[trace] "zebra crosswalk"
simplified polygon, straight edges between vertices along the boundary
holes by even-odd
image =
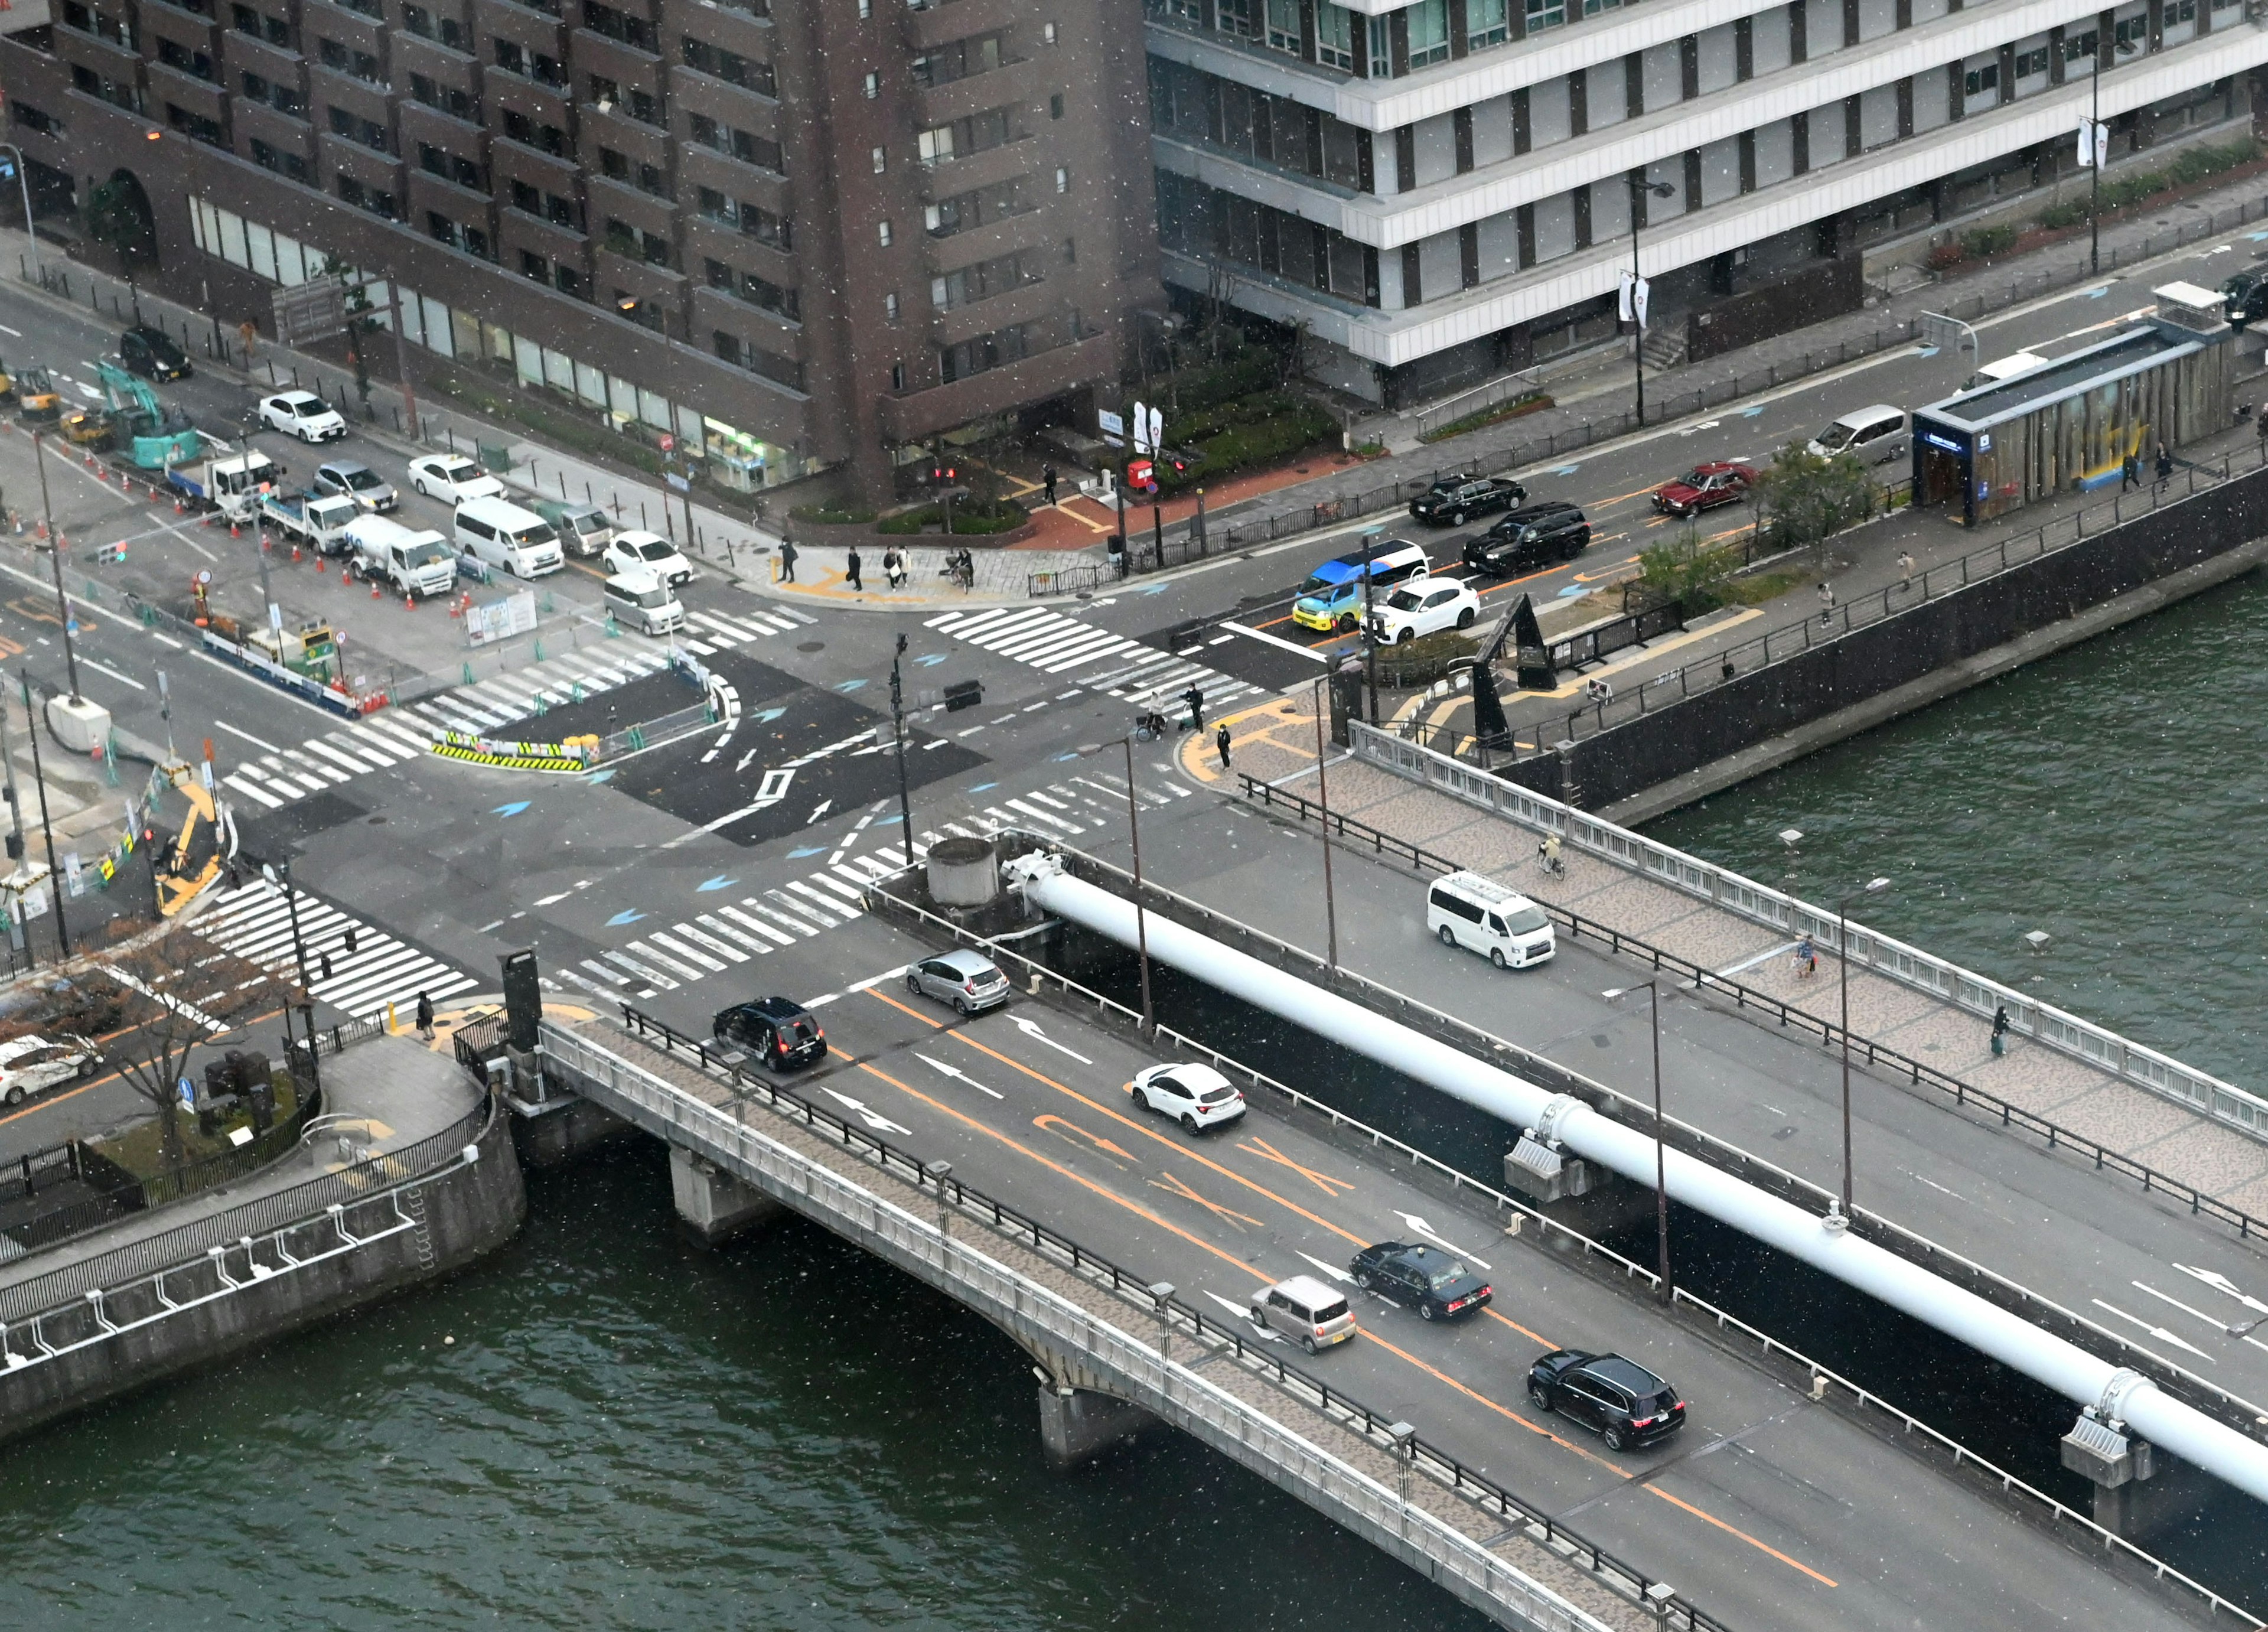
[[[748,641],[798,632],[816,621],[809,615],[784,607],[768,607],[761,611],[743,610],[729,615],[703,609],[688,609],[687,627],[678,638],[685,648],[699,656],[708,656],[718,651],[730,649]]]
[[[1154,707],[1194,685],[1205,693],[1209,705],[1217,708],[1263,693],[1262,688],[1207,666],[1043,607],[1002,607],[947,614],[925,621],[925,627],[1108,695]]]
[[[294,905],[282,886],[262,877],[222,894],[194,923],[195,932],[220,949],[247,959],[273,975],[297,977],[299,948],[304,946],[312,996],[359,1019],[382,1015],[392,1003],[408,1016],[421,992],[436,1001],[475,988],[475,977],[345,913],[302,889],[296,892],[297,937],[293,926]]]
[[[941,823],[938,830],[922,834],[924,846],[946,836],[985,837],[1005,827],[1017,827],[1046,834],[1079,835],[1098,829],[1123,831],[1127,817],[1127,783],[1118,776],[1101,773],[1092,776],[1080,775],[1013,795],[1002,795],[990,804],[973,806],[968,814]],[[1176,780],[1162,779],[1155,785],[1136,785],[1136,803],[1145,810],[1169,806],[1194,792]]]

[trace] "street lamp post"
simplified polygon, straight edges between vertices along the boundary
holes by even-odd
[[[39,742],[39,726],[27,671],[20,674],[29,736],[33,754],[35,783],[39,794],[41,827],[48,869],[48,884],[54,893],[59,958],[69,959],[70,950],[63,903],[63,877],[57,866]]]
[[[42,517],[48,535],[45,548],[49,553],[58,601],[58,609],[71,702],[77,706],[81,702],[74,646],[71,638],[72,620],[63,581],[60,542],[53,523],[41,433],[35,430],[33,434],[34,460],[39,472],[42,504]]]
[[[1143,1034],[1154,1038],[1156,1028],[1146,936],[1146,915],[1143,904],[1143,878],[1138,827],[1138,805],[1135,786],[1131,735],[1107,743],[1081,745],[1076,751],[1083,757],[1099,754],[1110,746],[1119,746],[1123,752],[1126,769],[1126,788],[1133,875]]]
[[[1659,1012],[1660,992],[1657,980],[1649,980],[1641,985],[1649,995],[1653,1097],[1657,1154],[1656,1193],[1658,1269],[1657,1298],[1665,1304],[1674,1301],[1674,1291],[1671,1268],[1666,1177],[1666,1128],[1660,1068]],[[1602,995],[1610,1002],[1616,1002],[1641,987],[1610,989]]]
[[[1327,923],[1327,972],[1336,973],[1336,920],[1328,797],[1324,721],[1329,704],[1322,692],[1331,678],[1328,675],[1315,682],[1316,766],[1318,780],[1318,802],[1323,858]]]
[[[2130,53],[2133,47],[2117,45],[2115,34],[2108,43],[2102,37],[2101,24],[2098,18],[2091,61],[2091,104],[2088,138],[2090,179],[2090,276],[2100,273],[2099,241],[2100,178],[2107,158],[2107,143],[2100,114],[2100,74],[2106,48]]]
[[[910,817],[909,780],[906,756],[904,714],[902,703],[902,656],[908,646],[908,637],[902,632],[896,636],[890,684],[904,854],[909,868],[915,863],[915,836]]]
[[[35,282],[43,282],[28,191],[27,166],[22,151],[15,143],[0,143],[0,151],[12,155],[24,209],[31,270]]]
[[[1673,197],[1677,189],[1667,182],[1647,182],[1641,174],[1626,174],[1625,179],[1631,189],[1631,310],[1637,337],[1633,353],[1636,392],[1636,422],[1641,429],[1645,424],[1644,377],[1642,351],[1645,328],[1639,310],[1638,291],[1643,281],[1639,268],[1639,239],[1646,196]]]
[[[1850,1032],[1848,993],[1849,952],[1847,908],[1851,902],[1862,895],[1877,893],[1889,887],[1890,879],[1879,876],[1843,897],[1837,906],[1837,951],[1841,992],[1841,1069],[1843,1170],[1840,1208],[1846,1220],[1851,1214],[1853,1198]]]

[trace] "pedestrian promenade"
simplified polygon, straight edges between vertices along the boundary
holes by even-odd
[[[1565,876],[1550,877],[1538,864],[1536,831],[1333,750],[1327,772],[1330,810],[1512,885],[1538,900],[1716,972],[1825,1024],[1839,1020],[1841,973],[1831,947],[1819,947],[1815,974],[1800,972],[1787,935],[1572,845],[1564,850]],[[2011,1036],[2006,1055],[1993,1055],[1988,1019],[1854,962],[1849,978],[1852,1034],[1913,1058],[2256,1218],[2268,1217],[2268,1145],[2030,1037]],[[1228,717],[1233,768],[1224,773],[1211,740],[1182,745],[1182,771],[1226,792],[1241,773],[1314,796],[1314,724],[1310,698],[1280,699]]]

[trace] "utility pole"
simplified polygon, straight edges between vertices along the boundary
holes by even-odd
[[[403,397],[407,423],[407,433],[412,441],[420,441],[418,410],[409,369],[407,344],[403,330],[402,311],[397,285],[390,278],[388,282],[390,325],[393,334],[400,390]]]
[[[915,862],[915,835],[910,816],[902,682],[902,660],[909,642],[902,631],[896,636],[890,684],[904,851],[908,866]]]
[[[1314,697],[1320,829],[1322,840],[1327,924],[1327,972],[1336,974],[1336,910],[1333,884],[1326,762],[1326,740],[1324,722],[1329,705],[1326,694],[1331,678],[1328,675],[1316,683]]]
[[[1365,534],[1362,549],[1364,606],[1362,634],[1366,676],[1368,723],[1374,727],[1379,724],[1380,709],[1378,688],[1376,644],[1373,622],[1374,584],[1373,575],[1373,562],[1376,536],[1375,531]]]
[[[63,902],[62,878],[57,868],[38,739],[39,731],[27,672],[19,673],[28,724],[27,728],[33,752],[35,782],[39,788],[41,826],[49,872],[49,884],[53,889],[60,958],[67,959],[70,955],[67,926]]]
[[[1879,893],[1890,886],[1888,877],[1877,877],[1842,898],[1837,906],[1838,937],[1837,948],[1840,979],[1841,1075],[1843,1171],[1840,1199],[1842,1214],[1847,1219],[1852,1214],[1853,1197],[1853,1174],[1850,1056],[1848,906],[1861,895]]]
[[[1624,175],[1631,190],[1630,196],[1632,256],[1628,300],[1636,336],[1633,353],[1636,393],[1635,404],[1637,426],[1645,427],[1644,376],[1642,349],[1645,334],[1645,283],[1639,269],[1639,237],[1647,196],[1673,197],[1676,189],[1668,183],[1653,183],[1643,180],[1642,173]]]
[[[1146,937],[1146,920],[1143,904],[1143,886],[1138,832],[1138,809],[1134,783],[1134,766],[1131,754],[1132,739],[1130,735],[1121,739],[1125,756],[1130,840],[1132,851],[1143,1033],[1145,1037],[1154,1039],[1156,1032]]]
[[[5,799],[11,817],[11,830],[5,840],[6,855],[11,864],[11,876],[19,873],[26,849],[21,812],[12,758],[7,744],[4,717],[4,702],[0,700],[0,765],[5,765]],[[22,895],[18,892],[16,902],[17,910],[13,915],[13,935],[21,939],[28,967],[36,968],[36,959],[28,927],[21,912]]]
[[[34,460],[39,471],[43,518],[56,592],[71,702],[76,705],[81,702],[74,648],[70,636],[72,619],[63,578],[60,542],[53,523],[41,433],[35,430],[33,434]],[[35,749],[37,731],[33,732]]]

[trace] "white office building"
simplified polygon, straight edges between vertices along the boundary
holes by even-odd
[[[1652,286],[1655,345],[1719,349],[1859,305],[1861,254],[2026,192],[2083,199],[2075,139],[2095,94],[2112,134],[2114,161],[2191,138],[2231,140],[2248,132],[2257,65],[2268,62],[2268,31],[2241,0],[2137,0],[2102,11],[2076,0],[1148,0],[1147,34],[1160,218],[1168,283],[1304,329],[1317,377],[1397,408],[1424,402],[1616,334],[1618,279],[1631,264],[1634,212],[1641,267]]]

